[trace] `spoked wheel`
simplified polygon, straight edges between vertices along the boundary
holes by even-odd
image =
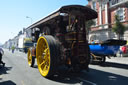
[[[49,77],[54,74],[54,72],[56,68],[57,58],[58,54],[56,53],[58,53],[57,50],[57,45],[56,41],[53,37],[49,35],[44,35],[46,36],[41,36],[38,40],[37,44],[36,53],[38,67],[40,74],[44,77]]]
[[[33,67],[35,62],[35,58],[31,56],[33,55],[32,54],[30,49],[29,47],[27,56],[28,58],[28,63],[30,67]]]

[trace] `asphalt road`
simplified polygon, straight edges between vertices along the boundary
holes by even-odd
[[[4,49],[5,53],[3,57],[3,60],[6,64],[4,68],[3,69],[0,65],[0,85],[128,85],[128,59],[127,57],[123,58],[115,57],[111,59],[107,59],[106,63],[102,65],[92,64],[89,65],[90,69],[90,71],[88,72],[84,71],[80,73],[76,74],[77,73],[71,73],[64,71],[65,70],[60,71],[60,74],[53,77],[49,79],[45,78],[41,76],[38,70],[37,66],[36,64],[34,68],[29,67],[27,61],[27,55],[21,52],[15,51],[14,55],[10,50]]]

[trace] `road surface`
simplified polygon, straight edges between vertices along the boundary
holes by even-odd
[[[70,73],[63,71],[65,70],[60,71],[60,74],[53,77],[49,79],[42,77],[39,72],[37,67],[37,63],[34,67],[34,68],[29,67],[27,61],[27,54],[21,52],[15,51],[15,53],[10,53],[12,52],[7,49],[4,49],[5,53],[3,57],[3,60],[6,64],[4,68],[3,69],[0,65],[0,85],[128,85],[128,59],[127,57],[123,58],[118,57],[114,57],[111,59],[107,59],[106,63],[102,65],[92,64],[89,65],[90,69],[90,71],[88,72],[84,71],[78,74],[74,73]]]

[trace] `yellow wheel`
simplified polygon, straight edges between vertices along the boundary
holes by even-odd
[[[27,56],[28,60],[28,65],[31,67],[33,67],[35,62],[35,58],[33,57],[32,56],[30,48],[29,47]]]
[[[47,36],[42,36],[38,39],[36,51],[37,63],[40,74],[44,77],[48,77],[54,74],[55,68],[56,65],[55,65],[57,61],[55,60],[57,57],[57,48],[56,44],[57,46],[56,41],[52,36],[48,35],[45,35]]]

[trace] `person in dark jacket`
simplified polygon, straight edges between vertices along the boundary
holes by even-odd
[[[0,64],[2,64],[4,68],[5,64],[2,60],[2,55],[3,57],[4,52],[2,48],[0,48]]]

